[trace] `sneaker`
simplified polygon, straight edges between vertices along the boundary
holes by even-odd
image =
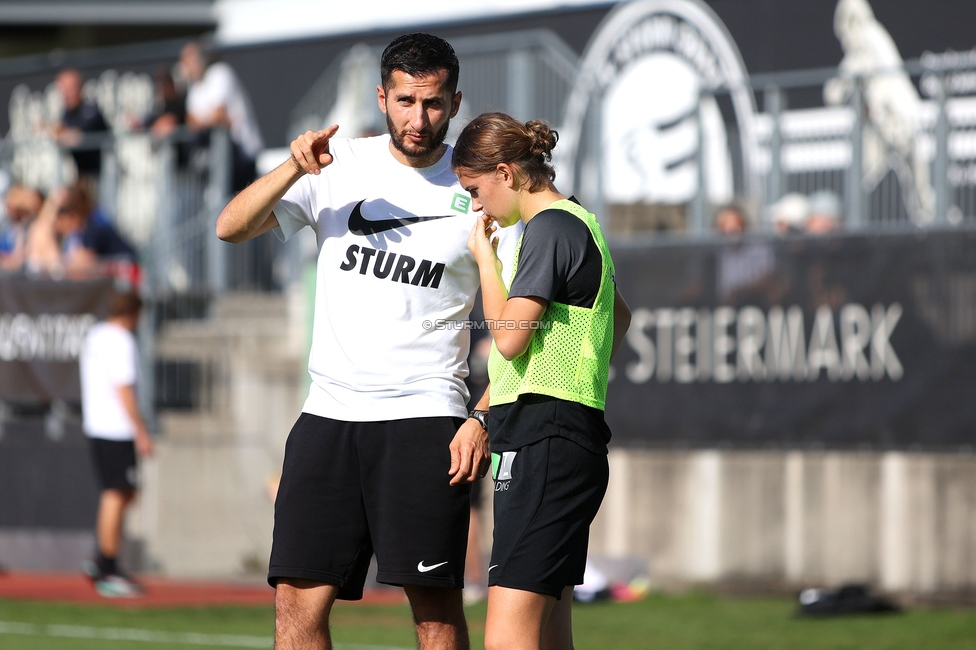
[[[101,576],[94,581],[96,590],[102,597],[111,598],[132,598],[141,596],[143,592],[142,587],[130,579],[121,575],[113,574]]]

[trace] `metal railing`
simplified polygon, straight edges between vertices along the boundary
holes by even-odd
[[[502,110],[522,119],[543,119],[558,125],[576,71],[578,56],[552,31],[540,29],[451,39],[461,67],[458,89],[463,95],[460,113],[453,123],[448,137],[452,142],[458,131],[469,119],[485,111]],[[307,130],[339,123],[343,137],[354,137],[367,133],[386,132],[385,121],[377,106],[375,88],[379,81],[379,61],[383,48],[361,43],[349,49],[331,63],[291,113],[288,134],[292,138]]]
[[[976,217],[976,56],[957,55],[930,55],[897,68],[855,76],[833,68],[755,75],[746,80],[746,90],[761,99],[762,109],[751,116],[754,133],[740,133],[731,99],[734,88],[703,88],[696,123],[698,146],[690,163],[697,166],[698,188],[693,200],[681,205],[615,204],[603,195],[606,170],[601,167],[600,98],[595,98],[586,123],[587,139],[578,153],[576,187],[569,188],[603,214],[612,232],[620,221],[637,224],[636,229],[679,230],[693,238],[712,232],[714,211],[728,200],[747,206],[754,228],[770,231],[779,200],[791,193],[813,201],[815,210],[829,210],[843,230],[944,227],[972,223]],[[455,39],[454,45],[462,65],[461,89],[464,93],[461,113],[452,125],[451,138],[470,117],[487,110],[503,110],[523,119],[544,118],[559,128],[579,61],[575,53],[547,29]],[[346,137],[386,130],[374,99],[380,48],[359,44],[335,59],[292,113],[290,135],[338,121]],[[722,200],[710,199],[707,139],[716,137],[704,127],[711,115],[721,115],[727,140],[720,148],[726,152],[734,191]]]
[[[159,298],[201,294],[218,295],[229,290],[274,290],[279,287],[273,271],[273,259],[278,247],[264,242],[234,246],[219,241],[214,234],[216,217],[231,197],[232,146],[228,133],[220,128],[201,134],[183,128],[160,140],[146,133],[87,133],[79,144],[68,149],[60,146],[55,139],[41,134],[17,140],[8,137],[0,148],[0,167],[13,178],[47,192],[77,179],[71,155],[100,152],[100,172],[94,179],[97,190],[97,209],[137,250],[145,274],[144,291]]]
[[[752,76],[749,87],[763,99],[764,110],[756,116],[757,142],[741,144],[756,147],[755,168],[737,170],[737,178],[753,172],[761,178],[761,195],[739,194],[746,202],[759,207],[757,221],[762,228],[769,228],[779,201],[788,194],[835,198],[841,228],[851,231],[976,226],[976,65],[967,58],[962,64],[944,65],[939,57],[907,62],[903,68],[859,76],[842,76],[835,68]],[[699,199],[688,206],[690,232],[696,236],[709,232],[713,205],[704,199],[708,192],[699,189]],[[833,105],[817,106],[810,99],[812,92],[834,95]],[[703,102],[712,99],[722,103],[730,89],[703,91]],[[707,184],[706,162],[701,154],[697,157],[700,188]],[[732,141],[737,135],[734,124],[726,123]],[[803,107],[790,109],[793,97]]]

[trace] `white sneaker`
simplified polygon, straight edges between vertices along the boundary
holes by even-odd
[[[97,592],[102,596],[108,598],[132,598],[141,596],[143,592],[142,588],[136,583],[122,575],[105,575],[95,580],[95,587]]]

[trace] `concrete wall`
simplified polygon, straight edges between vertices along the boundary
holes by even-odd
[[[766,452],[614,450],[611,454],[611,479],[605,503],[592,528],[590,553],[613,557],[636,556],[648,560],[652,579],[659,584],[726,581],[750,581],[794,585],[838,585],[850,581],[867,582],[886,590],[925,593],[976,588],[976,454],[951,454],[840,452]]]
[[[200,363],[206,377],[202,409],[186,412],[164,412],[159,421],[160,434],[155,457],[142,464],[143,491],[126,529],[129,537],[143,541],[148,569],[179,576],[231,576],[266,573],[271,541],[274,508],[267,490],[280,471],[285,439],[301,408],[305,394],[304,332],[298,307],[286,297],[259,295],[228,297],[218,304],[212,317],[204,321],[170,322],[157,342],[157,358]]]

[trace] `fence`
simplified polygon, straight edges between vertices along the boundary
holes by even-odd
[[[744,88],[702,88],[697,112],[656,128],[696,141],[687,158],[668,162],[669,167],[692,166],[697,188],[693,200],[674,204],[653,200],[617,201],[605,190],[613,173],[603,156],[608,134],[600,109],[601,97],[594,97],[585,121],[587,135],[571,165],[578,167],[572,190],[599,213],[609,231],[626,234],[636,230],[681,230],[695,238],[713,230],[713,210],[732,199],[744,204],[759,230],[771,229],[779,200],[791,193],[814,201],[810,209],[827,213],[846,231],[957,226],[976,219],[976,56],[964,55],[929,55],[894,69],[853,72],[835,68],[756,75],[746,80],[744,90],[762,100],[763,108],[748,117],[750,129],[743,130],[731,96]],[[579,67],[578,57],[550,31],[538,30],[455,39],[463,74],[460,87],[464,94],[461,111],[452,128],[452,137],[469,118],[485,110],[503,110],[523,119],[542,118],[558,126],[565,120],[566,101]],[[375,101],[379,49],[360,44],[337,57],[291,114],[291,134],[337,122],[343,124],[346,136],[383,131],[385,127]],[[717,183],[730,191],[716,191],[715,167],[728,176]],[[691,126],[692,134],[678,134]]]
[[[761,223],[770,227],[777,204],[786,194],[834,196],[838,218],[847,231],[962,226],[976,222],[976,76],[972,58],[929,55],[920,60],[906,62],[903,68],[851,76],[836,68],[753,76],[748,88],[762,97],[765,111],[756,115],[756,142],[736,142],[739,135],[734,124],[727,121],[730,153],[738,147],[754,147],[754,168],[737,171],[737,179],[754,172],[760,179],[761,194],[744,198],[764,208]],[[693,232],[698,235],[708,230],[711,205],[699,199],[691,205]],[[702,105],[714,100],[725,106],[730,89],[704,90]],[[708,161],[700,151],[696,159],[701,187],[705,187]],[[811,98],[822,93],[826,106],[811,106]],[[793,98],[800,107],[789,111]],[[706,140],[699,126],[699,142]],[[741,155],[732,161],[743,164]]]
[[[241,247],[230,247],[213,238],[215,217],[230,198],[232,149],[227,133],[219,129],[200,134],[183,128],[160,140],[146,131],[144,121],[153,108],[152,82],[148,75],[107,71],[84,84],[84,99],[97,103],[111,131],[85,134],[81,141],[68,149],[51,136],[63,110],[63,102],[53,83],[41,92],[22,85],[12,91],[9,107],[11,128],[0,147],[0,167],[20,182],[47,192],[78,177],[74,158],[95,154],[100,161],[97,183],[99,208],[138,249],[147,274],[145,288],[151,296],[168,299],[218,294],[228,290],[274,290],[278,285],[271,271],[275,242],[261,242]]]
[[[553,124],[559,123],[578,63],[576,54],[560,39],[548,30],[521,31],[451,39],[461,66],[459,89],[463,95],[460,113],[454,121],[448,139],[452,141],[466,122],[481,112],[502,110],[522,119],[544,119]],[[291,138],[309,129],[315,130],[334,123],[341,123],[343,137],[354,137],[367,133],[385,132],[386,125],[377,105],[375,88],[379,81],[379,60],[383,49],[359,43],[332,62],[292,112],[288,132]]]

